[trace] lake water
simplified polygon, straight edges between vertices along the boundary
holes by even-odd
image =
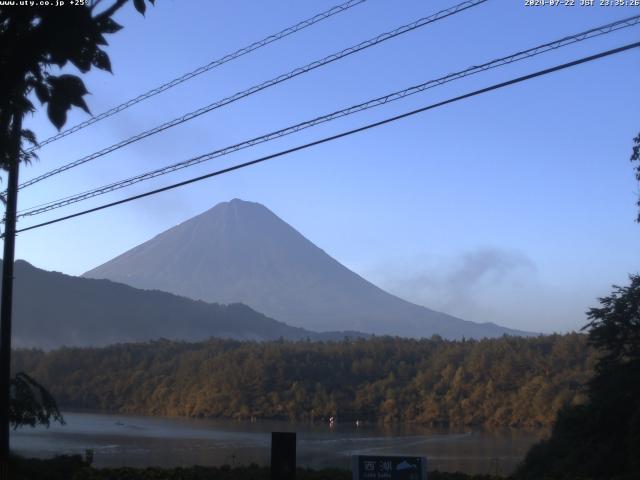
[[[123,466],[141,467],[145,466],[246,465],[253,463],[268,465],[270,457],[270,431],[297,431],[297,461],[299,466],[316,468],[331,467],[350,468],[350,455],[407,455],[428,457],[428,469],[433,470],[507,474],[512,471],[531,445],[544,436],[543,432],[514,430],[492,431],[463,430],[455,431],[402,426],[391,428],[369,425],[357,427],[353,424],[339,423],[332,428],[325,424],[297,424],[277,421],[239,422],[228,420],[199,420],[82,413],[65,413],[66,426],[53,425],[49,428],[23,428],[11,433],[12,450],[27,456],[46,457],[62,454],[84,454],[85,449],[94,449],[94,467]]]

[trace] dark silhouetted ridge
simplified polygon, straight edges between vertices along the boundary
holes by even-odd
[[[245,305],[237,303],[226,305],[210,304],[159,291],[145,291],[107,280],[94,280],[41,270],[20,259],[15,265],[14,317],[13,326],[14,346],[50,348],[61,346],[100,346],[116,343],[153,340],[163,338],[176,340],[197,341],[218,337],[246,340],[302,339],[325,340],[341,339],[348,335],[358,337],[357,333],[331,333],[321,334],[290,326],[267,317]]]

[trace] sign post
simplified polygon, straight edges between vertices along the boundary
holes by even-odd
[[[295,480],[296,474],[296,432],[272,432],[271,453],[271,480]]]

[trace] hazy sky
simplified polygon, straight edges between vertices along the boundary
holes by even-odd
[[[640,226],[633,223],[638,188],[629,159],[633,137],[640,129],[640,98],[637,87],[640,53],[636,50],[478,97],[254,167],[81,218],[21,234],[17,241],[17,255],[42,268],[78,275],[219,202],[236,197],[263,203],[340,262],[382,287],[409,300],[474,321],[494,321],[505,326],[545,332],[577,329],[585,323],[584,311],[640,267]],[[267,90],[20,192],[19,209],[64,196],[228,145],[362,101],[610,21],[640,13],[640,7],[524,7],[524,0],[492,0],[481,6],[397,38]],[[337,4],[340,0],[186,1],[159,0],[144,19],[129,6],[116,17],[126,28],[109,39],[114,75],[97,71],[86,76],[89,106],[96,114],[185,72]],[[206,74],[41,150],[39,162],[22,170],[22,181],[165,121],[383,32],[453,5],[455,1],[371,1]],[[48,214],[19,222],[22,227],[203,173],[373,121],[548,66],[638,40],[640,28],[636,27],[443,86],[398,102]],[[26,122],[43,139],[56,132],[40,112]],[[83,111],[70,114],[69,126],[87,118]]]

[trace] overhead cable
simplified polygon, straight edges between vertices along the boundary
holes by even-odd
[[[434,87],[488,70],[526,59],[560,48],[624,28],[640,25],[640,15],[628,18],[597,27],[503,57],[453,73],[398,91],[321,116],[214,151],[112,183],[93,189],[31,207],[19,212],[18,218],[36,215],[114,191],[147,180],[179,170],[247,148],[298,132],[305,129],[343,117],[398,100]]]
[[[135,97],[63,131],[40,142],[28,151],[32,151],[76,132],[104,119],[114,115],[134,105],[150,98],[204,73],[286,37],[358,5],[368,0],[349,0],[327,10],[267,37],[219,58]]]
[[[606,57],[640,47],[640,42],[635,42],[559,65],[496,84],[420,108],[360,127],[314,141],[256,159],[163,187],[68,215],[17,230],[16,233],[32,230],[126,203],[207,179],[251,166],[299,151],[358,133],[387,124],[430,110],[519,83]]]
[[[330,55],[256,85],[176,118],[98,151],[45,173],[22,183],[18,188],[24,188],[75,167],[96,159],[138,141],[188,121],[219,108],[286,81],[378,44],[440,20],[451,16],[486,2],[487,0],[468,0],[454,6],[382,34],[336,53]]]

